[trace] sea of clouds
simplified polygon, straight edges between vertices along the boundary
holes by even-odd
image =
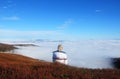
[[[44,42],[30,42],[29,41],[30,45],[31,43],[39,46],[34,46],[22,47],[18,46],[19,49],[15,50],[16,53],[31,57],[38,59],[47,61],[52,62],[52,52],[56,50],[58,44],[62,44],[64,48],[64,51],[67,53],[68,57],[68,61],[69,65],[78,67],[91,68],[113,68],[112,64],[111,63],[111,58],[113,58],[120,57],[120,40],[80,40],[78,41],[72,41],[56,42],[51,42],[53,41],[46,42],[48,41]],[[8,42],[13,44],[20,43],[24,43],[22,42]],[[28,42],[27,42],[23,42],[27,44]]]

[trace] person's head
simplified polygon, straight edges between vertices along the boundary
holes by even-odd
[[[63,48],[61,44],[59,44],[58,47],[58,51],[62,51],[63,49]]]

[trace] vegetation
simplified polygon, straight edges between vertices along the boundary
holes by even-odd
[[[120,79],[120,70],[118,69],[92,69],[78,68],[64,65],[57,63],[53,63],[42,61],[35,59],[34,59],[20,55],[15,54],[1,53],[0,54],[0,79]]]
[[[113,66],[118,69],[120,69],[120,58],[113,58]]]
[[[23,47],[32,46],[37,46],[39,45],[29,44],[14,44],[14,46],[25,46]]]
[[[17,48],[12,45],[0,43],[0,52],[8,52],[13,50]]]

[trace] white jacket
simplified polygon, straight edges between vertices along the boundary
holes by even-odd
[[[68,61],[66,53],[62,51],[54,51],[53,54],[53,62],[58,62],[64,64],[68,64]]]

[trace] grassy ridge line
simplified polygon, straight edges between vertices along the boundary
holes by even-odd
[[[32,46],[37,46],[39,45],[31,44],[11,44],[14,46],[25,46],[23,47]]]
[[[14,45],[0,43],[0,52],[4,52],[11,51],[12,50],[17,49],[17,48],[13,46]]]
[[[21,55],[17,54],[5,53],[0,53],[0,62],[7,63],[40,63],[40,60],[36,59],[35,59]],[[43,62],[42,60],[41,62]],[[46,63],[45,61],[44,63]]]
[[[64,65],[57,63],[52,63],[40,61],[39,60],[28,57],[26,57],[22,55],[15,54],[1,53],[0,56],[0,79],[120,79],[120,70],[114,69],[92,69],[78,68]]]

